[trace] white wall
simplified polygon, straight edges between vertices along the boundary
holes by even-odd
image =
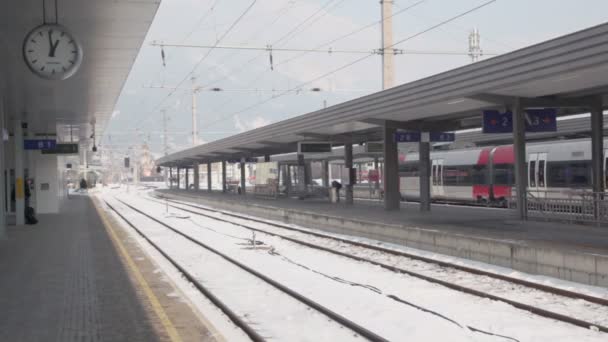
[[[35,171],[33,174],[35,178],[35,195],[32,194],[35,199],[36,214],[55,213],[59,212],[63,192],[60,183],[57,156],[55,155],[44,155],[37,151],[32,157],[32,167]],[[43,191],[44,184],[48,184],[48,188]]]

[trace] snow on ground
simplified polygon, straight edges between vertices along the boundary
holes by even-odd
[[[471,288],[505,298],[540,307],[559,313],[571,316],[600,325],[608,326],[608,307],[576,299],[553,295],[542,291],[485,276],[476,275],[470,273],[404,257],[355,246],[337,241],[287,230],[262,223],[255,222],[224,215],[217,213],[205,212],[205,214],[222,218],[235,222],[239,222],[258,229],[287,236],[342,252],[354,255],[385,264],[416,272],[428,276]],[[570,290],[577,291],[571,287],[575,284],[570,282]],[[373,240],[367,240],[366,243],[371,244]],[[194,209],[191,207],[184,207],[188,209]],[[605,291],[595,291],[603,293]]]
[[[279,338],[286,341],[330,341],[337,340],[342,341],[359,340],[353,332],[328,319],[322,314],[310,309],[305,305],[282,293],[250,274],[243,272],[222,258],[202,248],[158,224],[134,212],[115,201],[108,199],[112,206],[120,210],[122,214],[145,233],[155,243],[198,279],[228,306],[237,312],[256,328],[261,335],[273,339]],[[304,326],[310,329],[304,338],[298,328]]]
[[[480,270],[508,276],[536,283],[581,293],[602,298],[608,299],[608,289],[601,287],[588,285],[547,276],[530,274],[504,267],[452,256],[445,255],[391,243],[360,237],[333,233],[317,229],[313,229],[294,224],[271,220],[243,214],[239,212],[238,215],[253,218],[271,223],[276,223],[294,228],[340,238],[342,239],[374,245],[431,259],[450,263]],[[177,202],[192,204],[205,208],[207,206],[197,203],[182,201]],[[248,222],[248,224],[258,228],[255,222]],[[502,210],[498,208],[484,208],[490,210]],[[275,232],[281,232],[281,229],[275,228]],[[233,220],[233,217],[226,216],[226,218]],[[217,210],[222,210],[209,207],[206,208]],[[274,228],[271,226],[267,226],[269,230]]]
[[[472,332],[459,326],[469,326],[525,341],[600,341],[606,338],[605,334],[546,319],[514,308],[506,304],[468,295],[401,274],[397,274],[375,266],[304,247],[281,239],[258,234],[257,238],[274,248],[274,254],[262,248],[252,249],[243,248],[241,239],[252,238],[248,230],[226,223],[198,216],[192,216],[188,219],[165,217],[163,205],[149,201],[134,194],[121,193],[120,197],[159,219],[179,228],[183,232],[209,244],[333,310],[391,340],[444,340],[505,341],[509,339]],[[224,275],[215,273],[217,267],[210,263],[200,261],[200,256],[177,243],[169,243],[175,239],[166,234],[155,232],[176,253],[180,253],[194,267],[199,267],[206,280],[213,282],[215,277],[243,277],[237,274]],[[311,333],[310,326],[303,323],[301,317],[293,316],[297,323],[297,331],[299,335]],[[263,304],[264,300],[257,295],[243,302],[237,300],[235,305]],[[394,295],[407,302],[433,311],[424,311],[391,299],[386,295]],[[117,190],[104,191],[104,198],[110,198]],[[223,294],[229,298],[232,294],[227,288]],[[246,285],[255,286],[255,280],[250,280]],[[341,340],[334,335],[332,340]]]

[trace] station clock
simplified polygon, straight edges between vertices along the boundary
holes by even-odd
[[[82,59],[82,50],[80,45],[76,39],[69,30],[62,26],[57,24],[43,24],[30,31],[26,36],[23,43],[23,56],[26,64],[33,73],[45,79],[54,80],[64,80],[74,75],[80,66]]]

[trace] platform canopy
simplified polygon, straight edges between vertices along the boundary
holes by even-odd
[[[161,0],[139,0],[135,1],[121,0],[104,1],[84,0],[2,0],[0,4],[0,47],[3,51],[0,55],[0,103],[11,120],[17,113],[28,125],[31,133],[53,132],[69,125],[74,125],[74,134],[82,139],[91,135],[91,120],[96,122],[95,131],[102,132],[111,116],[116,102],[158,8]],[[79,71],[72,77],[63,81],[49,81],[36,76],[27,68],[22,55],[23,40],[30,30],[43,23],[43,3],[46,3],[47,17],[54,17],[54,7],[57,3],[58,23],[69,29],[82,46],[83,60]],[[63,130],[60,134],[67,134],[67,130]]]
[[[305,140],[332,141],[337,144],[346,141],[355,143],[367,141],[381,140],[381,129],[384,125],[396,128],[427,131],[434,130],[456,130],[481,126],[481,117],[483,109],[506,108],[515,97],[525,98],[528,107],[560,107],[558,115],[585,112],[588,104],[602,96],[606,104],[608,89],[608,23],[597,26],[495,57],[359,98],[347,102],[188,149],[160,158],[157,162],[164,166],[188,166],[196,162],[200,163],[297,151],[297,142]]]

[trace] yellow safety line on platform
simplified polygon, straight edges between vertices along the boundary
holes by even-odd
[[[127,265],[146,295],[152,306],[154,311],[160,320],[168,335],[172,342],[183,342],[177,330],[164,310],[160,302],[143,276],[133,260],[128,253],[125,247],[116,234],[104,211],[99,207],[97,203],[93,200],[94,205],[104,225],[115,245],[120,252]]]

